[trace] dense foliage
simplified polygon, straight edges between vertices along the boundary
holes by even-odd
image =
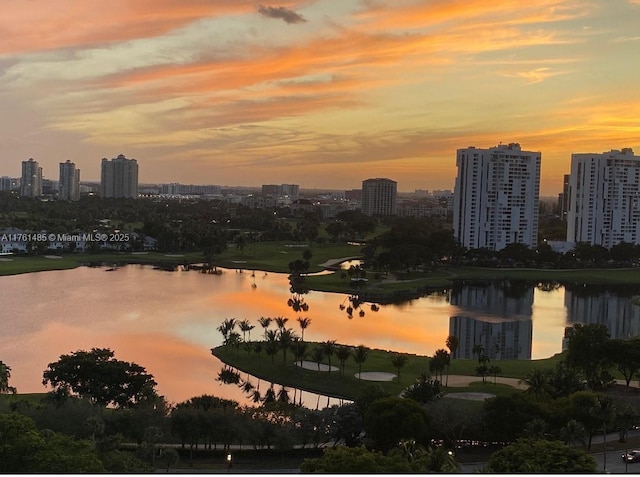
[[[131,407],[144,402],[154,402],[158,397],[155,391],[156,383],[151,375],[146,372],[145,368],[137,364],[121,361],[114,358],[114,353],[109,349],[94,348],[89,351],[80,350],[67,355],[62,355],[58,361],[49,364],[47,369],[43,374],[43,385],[50,385],[57,396],[67,396],[73,394],[90,399],[94,403],[105,406],[110,405],[118,407]]]
[[[573,473],[593,473],[596,469],[596,462],[582,450],[574,447],[570,447],[561,442],[541,439],[521,439],[516,442],[507,446],[491,455],[487,467],[488,472],[501,473],[537,473],[550,474]]]

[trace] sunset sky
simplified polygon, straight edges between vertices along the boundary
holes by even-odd
[[[32,157],[42,165],[45,178],[58,179],[58,163],[70,159],[81,169],[81,180],[98,180],[100,159],[124,154],[139,161],[141,181],[254,186],[267,183],[297,183],[303,188],[359,189],[362,179],[385,176],[397,181],[400,192],[421,189],[454,189],[456,148],[519,142],[524,150],[542,152],[541,195],[557,195],[572,152],[601,152],[630,146],[640,155],[640,0],[331,0],[266,2],[239,0],[1,0],[0,13],[0,175],[20,176],[20,162]]]

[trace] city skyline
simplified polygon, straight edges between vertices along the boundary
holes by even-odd
[[[143,164],[139,183],[168,182],[257,186],[263,183],[295,183],[307,188],[353,189],[364,177],[387,177],[397,181],[399,191],[454,188],[456,150],[472,146],[483,148],[516,141],[526,150],[542,151],[540,196],[553,196],[562,191],[563,175],[569,173],[571,155],[629,148],[640,150],[637,112],[640,100],[635,83],[640,67],[636,61],[640,0],[603,1],[539,0],[524,5],[516,1],[405,1],[388,4],[359,1],[282,1],[272,5],[238,0],[162,2],[116,0],[108,4],[91,0],[62,8],[55,2],[2,2],[0,24],[8,39],[0,48],[0,108],[11,113],[0,118],[0,165],[4,175],[18,177],[20,161],[33,157],[48,172],[67,160],[79,164],[86,180],[100,180],[100,158],[122,152]]]

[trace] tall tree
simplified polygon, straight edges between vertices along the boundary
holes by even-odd
[[[280,330],[284,329],[289,319],[285,317],[280,316],[275,318],[275,321],[278,328]]]
[[[283,352],[283,364],[286,364],[286,358],[287,350],[292,346],[295,335],[291,329],[284,328],[280,330],[278,338],[279,344]]]
[[[297,320],[300,326],[301,330],[301,337],[304,342],[304,333],[311,323],[311,319],[307,317],[303,318],[298,316]]]
[[[65,395],[73,394],[90,399],[94,403],[106,406],[111,405],[118,407],[132,407],[144,402],[148,402],[158,397],[155,390],[156,383],[151,375],[146,372],[145,368],[139,365],[115,359],[113,351],[107,348],[93,348],[89,351],[80,350],[67,355],[61,355],[58,361],[49,363],[47,370],[43,374],[43,386],[50,385],[56,394]]]
[[[608,341],[610,340],[609,332],[606,326],[599,324],[576,324],[567,331],[568,340],[566,361],[568,365],[578,369],[583,372],[588,384],[591,389],[599,389],[611,379],[607,369],[611,366],[611,359],[608,353],[609,349]]]
[[[353,354],[353,358],[357,365],[358,363],[358,378],[361,379],[361,375],[362,367],[363,363],[367,360],[369,351],[369,349],[363,345],[359,345],[354,349]]]
[[[17,392],[15,388],[9,385],[9,380],[11,376],[11,368],[2,361],[0,361],[0,394],[4,394],[9,393],[15,394]]]
[[[350,347],[341,345],[336,348],[336,356],[340,362],[340,368],[342,373],[344,374],[344,370],[346,361],[348,360],[352,353],[352,351]]]
[[[459,339],[454,335],[449,335],[446,340],[446,345],[449,350],[450,356],[450,360],[452,360],[459,346]],[[449,369],[450,365],[447,365],[447,376],[445,385],[448,386]]]
[[[322,361],[324,358],[324,351],[321,346],[316,346],[312,351],[310,356],[311,360],[312,360],[317,363],[318,371],[320,371],[320,365]]]
[[[237,323],[243,335],[242,336],[243,341],[246,341],[246,337],[245,333],[249,332],[249,342],[250,340],[250,334],[251,330],[255,328],[255,326],[250,324],[249,320],[244,319]]]
[[[261,327],[263,328],[265,337],[266,339],[267,329],[270,325],[272,321],[272,317],[261,317],[258,321]]]
[[[323,350],[324,355],[327,357],[328,361],[328,369],[330,373],[331,371],[331,358],[333,355],[335,351],[336,347],[336,341],[334,340],[328,340],[320,344]]]
[[[400,369],[405,366],[408,360],[408,359],[407,355],[398,353],[395,353],[391,355],[391,360],[392,364],[397,371],[397,377],[399,380],[400,374]]]

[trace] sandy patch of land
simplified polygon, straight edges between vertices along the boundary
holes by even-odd
[[[310,361],[302,361],[302,366],[299,361],[296,361],[295,364],[300,367],[300,366],[305,369],[316,371],[326,372],[331,371],[338,371],[339,369],[338,367],[332,365],[329,369],[329,366],[321,363],[318,369],[318,363]]]
[[[182,254],[166,254],[163,256],[168,257],[183,257],[186,255]]]
[[[460,399],[469,400],[480,401],[495,397],[495,395],[487,393],[471,392],[463,392],[461,393],[449,393],[442,396],[445,398]]]
[[[52,255],[45,255],[45,258],[50,259],[60,259],[64,258],[62,256]]]
[[[14,260],[15,259],[9,258],[0,258],[0,262],[10,262]]]
[[[448,384],[449,387],[460,387],[467,386],[473,382],[478,382],[483,379],[479,376],[450,375],[447,382],[447,377],[443,375],[443,381]],[[502,384],[506,384],[515,388],[523,390],[527,388],[526,384],[520,384],[518,378],[496,377],[496,383]],[[486,379],[487,383],[493,383],[493,377],[487,377]]]
[[[131,252],[132,255],[144,255],[150,253],[147,251],[140,251],[136,252]]]
[[[364,372],[362,373],[355,373],[355,377],[363,380],[372,381],[392,381],[397,375],[393,373],[383,372]]]

